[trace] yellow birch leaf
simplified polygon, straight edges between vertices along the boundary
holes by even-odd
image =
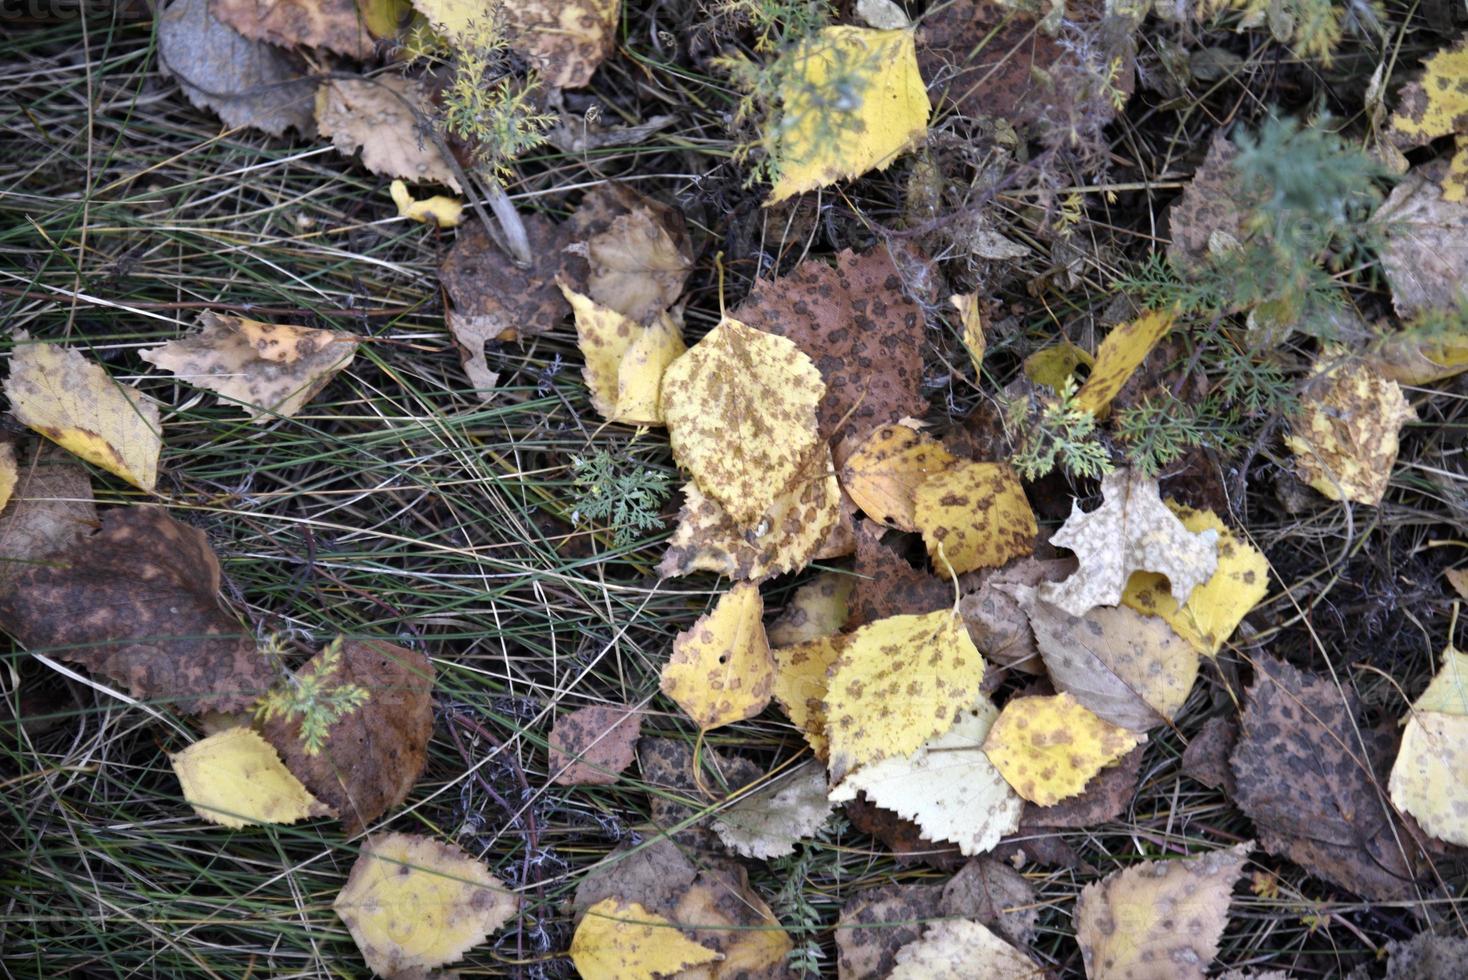
[[[1107,414],[1111,402],[1153,348],[1171,328],[1174,318],[1170,312],[1146,312],[1135,320],[1116,326],[1100,344],[1091,374],[1075,395],[1074,405],[1102,419]]]
[[[422,199],[414,199],[403,180],[395,179],[390,183],[390,194],[402,217],[426,224],[431,222],[441,228],[453,228],[462,222],[463,205],[458,199],[443,195],[435,195]]]
[[[314,816],[336,815],[332,809],[314,798],[282,761],[273,746],[252,729],[235,726],[213,734],[170,756],[170,761],[182,787],[184,798],[205,821],[233,828],[262,824],[288,824]]]
[[[842,628],[849,616],[849,600],[858,578],[852,574],[827,570],[818,574],[797,589],[782,612],[766,629],[772,646],[787,646],[830,636]]]
[[[914,516],[936,570],[940,573],[963,573],[984,567],[998,567],[1015,558],[1032,553],[1039,529],[1018,475],[1008,463],[962,461],[922,483],[916,490]]]
[[[616,415],[619,396],[619,380],[622,361],[632,346],[641,327],[626,316],[572,289],[564,283],[559,283],[560,289],[573,310],[578,340],[584,363],[582,372],[593,406],[604,418],[611,419]]]
[[[1195,587],[1181,607],[1170,593],[1165,575],[1147,571],[1136,571],[1129,577],[1121,602],[1137,611],[1160,617],[1203,655],[1215,656],[1245,616],[1268,592],[1269,565],[1264,555],[1226,525],[1212,511],[1191,509],[1168,499],[1166,504],[1188,531],[1197,533],[1211,529],[1217,533],[1217,566],[1212,576]]]
[[[1042,349],[1028,356],[1023,363],[1023,374],[1034,383],[1044,385],[1056,391],[1061,391],[1080,365],[1093,367],[1096,359],[1088,352],[1072,343],[1066,338],[1059,343]]]
[[[975,370],[975,383],[981,382],[982,376],[982,362],[986,349],[986,341],[977,294],[969,293],[949,296],[949,302],[958,312],[963,329],[962,338]]]
[[[848,457],[840,472],[841,484],[854,503],[873,520],[904,531],[918,531],[915,510],[917,489],[934,476],[951,468],[959,462],[940,442],[906,425],[894,424],[877,429]]]
[[[13,443],[2,443],[0,447],[0,509],[4,508],[8,503],[19,481],[19,474],[17,462],[15,458]]]
[[[1071,694],[1058,695],[1018,697],[1007,703],[984,742],[983,751],[1020,796],[1043,807],[1081,793],[1091,778],[1148,738],[1105,721],[1077,702]]]
[[[661,398],[662,381],[668,367],[687,351],[680,325],[670,314],[660,313],[645,327],[639,327],[640,332],[625,353],[618,368],[615,421],[645,425],[661,425],[664,421]]]
[[[458,847],[418,835],[391,833],[370,837],[332,907],[346,924],[371,971],[383,977],[428,969],[456,961],[515,916],[520,902],[485,866]]]
[[[762,621],[763,603],[756,584],[740,581],[719,599],[714,609],[674,639],[672,656],[661,675],[661,690],[671,698],[705,731],[755,716],[769,703],[774,680],[774,667]]]
[[[160,418],[156,402],[130,386],[113,381],[103,369],[75,350],[44,343],[30,343],[28,334],[18,330],[5,391],[16,419],[75,455],[151,493],[156,485],[157,462],[162,446]]]
[[[726,318],[665,370],[662,389],[662,405],[674,458],[691,473],[698,488],[721,505],[741,528],[752,528],[781,494],[794,486],[821,446],[817,425],[817,406],[826,391],[819,372],[810,358],[791,341]]]
[[[1391,130],[1405,145],[1423,145],[1442,136],[1468,134],[1468,37],[1438,51],[1423,62],[1423,78],[1403,86],[1399,94],[1400,106],[1391,119]]]
[[[1021,952],[979,922],[967,919],[939,921],[928,925],[922,937],[899,948],[894,955],[895,966],[885,980],[970,980],[981,977],[985,980],[1037,980],[1045,972]]]
[[[1328,353],[1312,368],[1312,383],[1300,415],[1292,423],[1292,433],[1283,440],[1294,454],[1301,479],[1330,499],[1354,501],[1373,506],[1381,503],[1398,453],[1400,427],[1418,418],[1396,382],[1383,379],[1363,364],[1325,364],[1324,360],[1337,361],[1337,356]]]
[[[769,142],[779,171],[768,204],[774,204],[793,195],[889,166],[899,155],[925,139],[931,107],[918,66],[913,32],[904,30],[881,31],[847,26],[825,27],[781,57],[775,71],[780,80],[780,114]]]
[[[572,961],[583,980],[655,980],[688,968],[720,959],[719,953],[686,938],[672,922],[634,902],[621,903],[617,898],[606,898],[590,907],[575,931],[570,950]]]
[[[1468,329],[1459,327],[1445,332],[1435,332],[1428,337],[1411,330],[1395,334],[1385,339],[1380,346],[1368,355],[1369,364],[1387,378],[1404,385],[1424,385],[1455,376],[1468,370]]]
[[[911,754],[929,738],[949,730],[960,710],[973,704],[983,679],[984,661],[970,639],[961,618],[949,609],[924,614],[891,616],[868,624],[850,634],[830,671],[824,709],[832,778],[837,783],[853,770],[886,757]]]
[[[775,667],[775,675],[772,693],[791,721],[802,733],[818,758],[826,759],[828,747],[825,731],[824,705],[828,684],[828,671],[841,654],[844,637],[831,635],[772,649],[771,653]]]
[[[1468,769],[1468,655],[1450,646],[1444,651],[1444,665],[1407,715],[1401,744],[1388,785],[1393,804],[1412,815],[1429,835],[1451,844],[1468,845],[1468,783],[1463,778]]]

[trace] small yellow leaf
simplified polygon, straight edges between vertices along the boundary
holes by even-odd
[[[893,616],[872,622],[850,634],[830,672],[824,707],[832,777],[837,783],[853,770],[886,757],[911,754],[929,738],[947,731],[960,710],[973,704],[983,679],[984,661],[970,639],[961,618],[949,609],[924,614]]]
[[[720,954],[688,939],[667,919],[648,910],[636,902],[621,903],[615,898],[606,898],[590,907],[574,933],[570,951],[573,963],[583,980],[656,980],[687,968],[719,960]]]
[[[963,461],[921,483],[916,492],[914,516],[936,570],[940,573],[963,573],[984,567],[998,567],[1015,558],[1032,553],[1039,527],[1017,474],[1009,464]]]
[[[1399,429],[1407,422],[1418,418],[1395,381],[1385,380],[1361,364],[1324,363],[1339,358],[1329,352],[1312,368],[1313,383],[1300,416],[1293,421],[1293,432],[1283,440],[1295,455],[1301,479],[1332,500],[1350,500],[1373,506],[1379,504],[1386,491],[1398,450]]]
[[[779,172],[768,203],[772,205],[793,195],[889,166],[900,154],[925,139],[931,108],[917,62],[913,32],[902,30],[881,31],[847,26],[826,27],[782,56],[775,69],[780,85],[781,112],[769,141]]]
[[[17,485],[19,478],[19,472],[15,457],[13,443],[7,443],[0,444],[0,509],[4,508],[8,503]]]
[[[842,572],[826,571],[818,574],[797,589],[779,616],[768,627],[767,632],[771,645],[786,646],[830,636],[840,630],[848,618],[850,597],[857,581],[854,575]]]
[[[331,808],[316,800],[281,760],[275,749],[261,736],[247,727],[231,727],[201,740],[169,758],[182,787],[184,797],[204,820],[232,828],[263,824],[288,824],[314,816],[335,815]]]
[[[977,293],[951,295],[948,300],[958,313],[963,329],[962,339],[975,369],[975,383],[982,380],[982,362],[986,349],[986,341]]]
[[[840,475],[842,486],[855,504],[873,520],[906,531],[918,531],[915,500],[918,489],[932,477],[955,466],[960,461],[938,441],[906,425],[894,424],[877,429],[847,458]]]
[[[403,180],[396,179],[391,182],[390,193],[401,217],[427,224],[431,222],[442,228],[456,227],[462,220],[463,205],[457,199],[443,195],[433,195],[424,199],[414,199]]]
[[[672,657],[662,672],[661,689],[705,731],[758,715],[770,701],[774,678],[774,667],[762,621],[763,605],[757,585],[740,581],[721,597],[713,610],[675,638]]]
[[[372,35],[378,38],[391,38],[397,35],[407,14],[413,9],[408,0],[358,0],[362,21]]]
[[[1444,653],[1444,664],[1407,716],[1401,744],[1388,784],[1393,804],[1415,817],[1427,833],[1450,844],[1468,845],[1468,784],[1462,776],[1468,769],[1468,655],[1450,646]]]
[[[1074,405],[1103,419],[1107,413],[1110,404],[1136,369],[1172,326],[1174,316],[1170,313],[1153,311],[1118,326],[1101,342],[1091,374],[1075,395]]]
[[[1070,693],[1051,696],[1018,697],[1007,703],[982,745],[985,753],[1020,796],[1043,807],[1081,793],[1091,778],[1145,740],[1145,736],[1108,723],[1078,703]]]
[[[666,368],[686,351],[680,327],[668,314],[660,314],[647,326],[560,283],[560,289],[574,312],[580,350],[584,360],[583,374],[594,408],[607,420],[641,424],[662,424],[661,387]]]
[[[771,652],[775,667],[775,675],[772,693],[791,721],[802,733],[817,757],[824,759],[827,755],[828,745],[825,733],[824,706],[828,683],[828,671],[841,654],[844,638],[839,636],[825,636],[811,640],[775,648]]]
[[[486,867],[456,846],[415,835],[392,833],[370,837],[332,908],[347,925],[370,970],[383,977],[453,963],[511,919],[518,909],[518,900]]]
[[[1269,565],[1263,554],[1234,532],[1210,510],[1193,510],[1168,499],[1166,503],[1189,532],[1216,531],[1218,565],[1212,577],[1194,588],[1181,608],[1169,590],[1166,576],[1150,571],[1137,571],[1130,576],[1121,601],[1137,611],[1159,616],[1202,654],[1215,656],[1245,616],[1268,592]]]
[[[1075,345],[1065,338],[1059,343],[1040,350],[1027,357],[1023,363],[1023,371],[1026,377],[1034,383],[1044,385],[1059,392],[1081,364],[1092,368],[1096,360],[1090,353]]]
[[[150,493],[155,488],[158,457],[162,446],[160,418],[156,402],[130,386],[113,381],[105,371],[76,350],[43,343],[31,343],[28,334],[18,330],[5,391],[16,419],[75,455]]]

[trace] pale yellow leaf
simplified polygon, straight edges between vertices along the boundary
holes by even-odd
[[[757,585],[740,581],[719,599],[714,609],[674,639],[672,656],[662,672],[661,689],[705,731],[758,715],[770,701],[775,672],[762,620],[763,604]]]
[[[1035,383],[1044,385],[1056,391],[1061,391],[1080,365],[1093,367],[1096,359],[1089,353],[1063,338],[1060,343],[1042,349],[1028,356],[1023,363],[1023,374]]]
[[[1409,330],[1391,335],[1368,355],[1370,365],[1388,379],[1404,385],[1424,385],[1455,376],[1468,370],[1468,330],[1460,326],[1449,331],[1426,334]]]
[[[317,800],[286,767],[275,750],[262,736],[248,728],[235,726],[213,734],[170,756],[170,762],[182,786],[184,799],[191,804],[198,815],[209,822],[235,828],[261,824],[288,824],[314,816],[335,815],[331,808]]]
[[[688,939],[667,919],[648,910],[636,902],[623,903],[614,898],[606,898],[589,908],[573,936],[570,952],[573,963],[583,980],[653,980],[689,967],[717,960],[721,954]]]
[[[956,294],[949,297],[949,302],[958,313],[963,328],[962,339],[974,367],[976,384],[982,380],[982,362],[986,349],[986,340],[982,316],[977,294]]]
[[[400,217],[426,224],[432,223],[441,228],[453,228],[462,222],[463,205],[457,199],[443,195],[435,195],[422,199],[417,199],[412,196],[403,180],[395,179],[390,183],[390,194],[399,212]]]
[[[887,976],[888,980],[1040,980],[1046,972],[982,924],[968,919],[951,919],[935,922],[927,926],[922,938],[901,947],[894,955],[895,967]]]
[[[668,313],[658,313],[646,327],[642,327],[623,356],[617,372],[616,405],[614,421],[644,425],[662,425],[664,420],[661,397],[662,383],[667,367],[687,351],[680,324]]]
[[[1468,785],[1463,776],[1468,770],[1468,655],[1450,646],[1444,652],[1442,667],[1406,717],[1402,741],[1388,783],[1393,804],[1412,815],[1429,835],[1451,844],[1468,845]]]
[[[1110,404],[1136,369],[1173,325],[1172,313],[1152,311],[1114,328],[1100,344],[1091,373],[1074,397],[1074,405],[1101,418],[1107,414]]]
[[[410,181],[442,183],[457,192],[463,192],[454,171],[433,140],[421,133],[418,112],[432,111],[429,93],[420,81],[391,73],[373,77],[336,79],[322,84],[316,94],[316,121],[321,135],[332,139],[337,150],[348,157],[360,150],[363,164],[374,173]]]
[[[669,309],[680,295],[692,268],[692,256],[687,234],[668,208],[645,199],[633,205],[629,211],[616,217],[607,228],[588,239],[585,244],[588,265],[587,292],[594,300],[640,323],[646,323]]]
[[[855,504],[873,520],[906,531],[916,531],[916,495],[919,487],[932,477],[955,466],[959,461],[938,441],[904,424],[894,424],[877,429],[852,452],[841,469],[840,477],[842,486]]]
[[[1081,793],[1090,779],[1147,738],[1105,721],[1077,702],[1071,694],[1017,697],[1008,702],[989,732],[982,750],[1020,796],[1043,807]]]
[[[853,574],[825,570],[816,575],[796,590],[781,613],[766,629],[772,646],[787,646],[826,637],[836,632],[845,624],[849,613],[848,602],[857,580]]]
[[[941,574],[963,573],[986,567],[996,567],[1033,551],[1038,525],[1018,476],[1008,463],[961,461],[919,484],[914,499],[914,521],[921,532],[935,570]]]
[[[1292,422],[1292,432],[1284,441],[1295,455],[1300,478],[1331,500],[1348,500],[1374,506],[1380,503],[1386,491],[1399,446],[1399,431],[1404,424],[1418,418],[1396,382],[1384,379],[1365,365],[1341,362],[1328,352],[1312,369],[1312,383],[1300,415]]]

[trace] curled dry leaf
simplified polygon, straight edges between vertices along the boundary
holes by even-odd
[[[1173,325],[1173,315],[1166,312],[1148,312],[1137,318],[1114,328],[1100,344],[1091,373],[1074,397],[1074,406],[1104,419],[1112,401],[1121,390],[1137,368]]]
[[[454,171],[434,140],[421,114],[431,99],[423,83],[400,75],[388,74],[370,78],[337,79],[324,83],[316,94],[315,118],[321,135],[331,138],[338,152],[349,157],[361,150],[362,164],[374,173],[416,182],[437,182],[463,193]]]
[[[857,581],[852,593],[848,626],[854,628],[896,615],[927,613],[950,607],[954,599],[952,585],[913,567],[906,560],[884,544],[865,524],[856,531],[857,552],[854,572]]]
[[[1026,879],[1008,864],[989,857],[976,857],[969,861],[943,888],[940,911],[943,915],[967,918],[994,928],[1018,946],[1027,946],[1034,940],[1039,911],[1034,890]]]
[[[573,937],[570,952],[573,963],[583,980],[651,980],[719,959],[718,951],[687,939],[672,922],[634,902],[624,902],[609,897],[588,909]]]
[[[462,223],[463,205],[458,199],[442,195],[434,195],[421,199],[414,198],[403,180],[397,179],[390,183],[390,195],[399,212],[399,216],[425,224],[431,223],[440,228],[452,228]]]
[[[841,629],[848,617],[848,601],[857,580],[851,574],[823,570],[797,589],[778,617],[767,626],[767,634],[772,646],[785,646],[807,642],[832,635]]]
[[[1123,468],[1105,476],[1102,482],[1103,505],[1090,513],[1082,512],[1075,501],[1068,521],[1051,537],[1051,544],[1073,549],[1080,563],[1077,573],[1059,583],[1043,583],[1036,595],[1075,616],[1082,616],[1094,606],[1119,604],[1130,574],[1141,569],[1166,575],[1175,601],[1185,604],[1195,587],[1211,578],[1217,568],[1216,530],[1191,533],[1161,501],[1156,481]]]
[[[550,736],[548,766],[554,783],[565,785],[585,784],[600,785],[615,783],[619,774],[633,762],[643,714],[628,706],[608,706],[594,705],[558,717]]]
[[[1409,329],[1388,335],[1368,355],[1369,364],[1387,378],[1404,385],[1423,385],[1453,377],[1468,370],[1468,328],[1460,327],[1443,331],[1424,331]]]
[[[729,871],[704,871],[683,895],[672,915],[673,920],[683,926],[695,941],[718,952],[719,959],[678,972],[675,980],[751,980],[786,976],[785,960],[795,945],[770,908],[749,885],[746,872],[741,866]]]
[[[304,47],[321,47],[355,59],[366,59],[374,53],[375,41],[369,30],[370,21],[359,8],[357,0],[211,0],[211,7],[217,17],[247,38],[287,48]]]
[[[1147,738],[1105,721],[1078,703],[1070,693],[1051,696],[1020,696],[1007,703],[989,732],[982,749],[998,770],[1022,797],[1045,807],[1080,793],[1092,777],[1125,755]]]
[[[798,842],[815,834],[834,810],[827,796],[824,766],[815,761],[807,761],[721,811],[711,824],[727,848],[742,856],[765,860],[794,853]]]
[[[156,485],[157,463],[162,445],[161,424],[157,403],[131,386],[115,382],[104,369],[75,350],[44,343],[32,343],[27,332],[17,331],[4,390],[16,419],[72,453],[150,493]]]
[[[1038,531],[1036,520],[1017,474],[1009,464],[961,461],[921,483],[914,498],[914,520],[921,532],[936,571],[955,575],[984,567],[1000,567],[1011,559],[1032,553]]]
[[[234,828],[263,824],[290,824],[309,817],[337,815],[315,798],[286,767],[273,747],[250,728],[236,726],[217,732],[170,756],[170,762],[182,788],[183,796],[201,818],[212,823]]]
[[[1041,972],[1040,968],[1017,949],[1004,941],[983,925],[968,919],[939,921],[927,926],[922,938],[900,948],[894,955],[895,965],[887,980],[965,980],[981,976],[990,980],[1034,980]]]
[[[930,479],[958,465],[960,461],[935,439],[906,425],[894,424],[878,428],[850,454],[841,468],[840,478],[843,487],[853,501],[870,519],[904,531],[917,531],[916,500],[918,489]]]
[[[762,621],[763,605],[757,585],[740,581],[719,599],[714,609],[674,639],[672,657],[661,673],[661,689],[704,731],[756,716],[770,701],[775,671]]]
[[[370,970],[385,978],[455,962],[515,916],[520,902],[483,864],[456,846],[417,835],[390,833],[370,837],[332,908],[347,925]]]
[[[1087,975],[1092,980],[1202,980],[1216,955],[1227,920],[1232,890],[1253,843],[1248,842],[1198,857],[1178,860],[1146,861],[1084,887],[1076,907],[1077,941],[1081,948]]]
[[[1468,264],[1468,201],[1450,199],[1443,185],[1448,176],[1444,163],[1436,162],[1412,169],[1393,189],[1371,219],[1373,225],[1382,228],[1383,241],[1379,253],[1382,268],[1391,287],[1394,309],[1403,317],[1439,310],[1454,311],[1468,300],[1468,282],[1460,273]]]
[[[193,713],[213,709],[228,711],[246,707],[269,686],[273,673],[250,635],[219,606],[220,567],[203,532],[173,520],[161,507],[132,507],[105,511],[99,533],[81,540],[43,564],[33,564],[14,575],[0,599],[0,622],[27,650],[61,657],[121,683],[133,697],[169,702]]]
[[[587,238],[585,248],[588,268],[586,291],[594,301],[638,323],[648,323],[666,312],[680,296],[692,268],[691,244],[681,216],[671,208],[640,195],[629,196],[629,209],[611,220],[608,226]]]
[[[1468,845],[1468,786],[1462,776],[1468,769],[1468,655],[1450,646],[1444,652],[1442,667],[1405,718],[1405,727],[1389,784],[1392,801],[1400,809],[1411,814],[1428,834],[1451,844]]]
[[[228,127],[253,127],[278,138],[290,127],[307,136],[314,134],[315,81],[306,78],[306,65],[296,54],[245,37],[216,17],[210,0],[171,0],[157,19],[160,64],[164,73],[177,79],[186,97],[196,106],[215,111]]]
[[[641,424],[662,424],[661,383],[667,366],[686,351],[680,325],[667,313],[658,313],[646,327],[612,308],[601,304],[561,283],[560,287],[575,316],[579,347],[584,359],[583,373],[594,408],[607,420]]]
[[[7,590],[14,577],[48,556],[69,549],[84,534],[94,530],[98,523],[90,479],[86,471],[58,449],[47,443],[39,446],[31,459],[17,468],[17,480],[11,500],[0,514],[0,592]]]
[[[1079,366],[1084,365],[1089,368],[1095,365],[1095,357],[1066,338],[1059,343],[1031,353],[1023,362],[1024,376],[1036,384],[1044,385],[1059,392],[1074,374]]]
[[[433,722],[431,694],[434,672],[426,656],[379,640],[346,640],[332,663],[331,647],[317,655],[296,673],[311,675],[324,690],[353,685],[367,690],[367,701],[333,722],[317,752],[309,752],[301,733],[303,714],[275,713],[262,722],[260,731],[312,793],[340,814],[347,834],[355,834],[405,799],[425,767]],[[319,666],[334,663],[324,673]]]
[[[956,294],[949,297],[949,302],[958,314],[962,330],[962,339],[974,368],[976,385],[982,378],[982,363],[987,344],[984,332],[983,316],[977,294]]]
[[[921,937],[927,921],[938,915],[941,890],[937,886],[893,883],[859,893],[843,905],[835,931],[838,975],[842,980],[885,980],[896,965],[895,956],[898,950]]]
[[[217,392],[219,403],[244,406],[254,423],[263,423],[278,417],[292,417],[353,360],[359,339],[350,334],[290,325],[273,325],[234,315],[219,315],[207,310],[199,316],[200,331],[189,337],[139,352],[140,357],[191,384]]]
[[[771,649],[775,672],[773,695],[796,728],[800,731],[818,758],[823,760],[827,757],[828,744],[825,731],[824,701],[828,685],[828,670],[840,655],[845,637],[833,635]]]

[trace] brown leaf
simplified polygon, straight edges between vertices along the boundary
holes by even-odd
[[[83,468],[69,461],[71,457],[57,449],[44,445],[38,447],[31,460],[18,466],[18,479],[9,504],[0,515],[0,589],[6,589],[12,580],[39,560],[70,548],[85,534],[97,529],[98,520],[89,476]]]
[[[322,684],[329,689],[352,683],[368,691],[368,701],[333,723],[317,755],[309,755],[300,735],[301,715],[277,715],[262,722],[261,733],[276,747],[287,766],[318,799],[340,812],[347,835],[354,835],[405,799],[424,769],[433,723],[431,692],[435,673],[426,656],[380,640],[345,640],[336,667],[325,674]],[[323,651],[301,669],[306,672],[324,655]]]
[[[708,851],[719,850],[718,838],[707,826],[715,808],[722,800],[756,782],[762,774],[758,766],[741,756],[721,753],[704,744],[699,755],[702,766],[702,790],[695,778],[693,745],[686,740],[643,736],[638,743],[637,752],[644,782],[654,788],[649,793],[649,809],[652,822],[667,832],[680,844]]]
[[[937,886],[894,883],[865,891],[852,898],[843,906],[835,932],[839,980],[883,980],[896,965],[895,954],[900,948],[916,940],[922,935],[927,920],[938,916],[942,890]]]
[[[535,66],[546,83],[559,88],[580,88],[588,84],[596,68],[613,51],[619,18],[620,0],[519,0],[502,6],[509,43]]]
[[[784,963],[794,944],[770,908],[749,884],[746,869],[737,866],[728,870],[705,870],[682,896],[669,918],[685,929],[695,942],[718,951],[722,958],[718,961],[682,970],[673,976],[678,980],[783,980],[791,975]]]
[[[33,565],[17,574],[0,600],[0,622],[27,649],[64,658],[121,683],[134,697],[166,701],[192,712],[214,709],[227,711],[247,706],[268,687],[273,677],[267,659],[257,652],[254,640],[219,606],[219,562],[202,531],[177,522],[159,507],[114,508],[103,514],[101,530],[43,564]]]
[[[593,705],[559,717],[550,735],[548,767],[554,783],[565,785],[583,784],[600,785],[615,783],[619,775],[633,761],[643,714],[632,707]]]
[[[1076,570],[1074,558],[1043,560],[1026,556],[998,569],[986,569],[960,581],[970,584],[960,600],[959,610],[975,645],[989,662],[1011,667],[1032,674],[1043,674],[1045,669],[1035,642],[1028,612],[1020,597],[1043,582],[1059,582]]]
[[[357,59],[366,59],[374,53],[375,44],[356,0],[209,0],[215,16],[247,38],[288,48],[301,47],[320,47]]]
[[[1370,220],[1383,228],[1384,241],[1380,253],[1381,265],[1390,284],[1395,310],[1403,317],[1434,310],[1454,310],[1468,299],[1468,281],[1461,273],[1468,265],[1468,202],[1444,200],[1442,184],[1447,164],[1437,161],[1411,170],[1403,181],[1396,186]]]
[[[1184,774],[1207,787],[1223,790],[1230,799],[1236,796],[1236,786],[1229,759],[1238,737],[1238,724],[1231,718],[1219,716],[1209,719],[1187,745],[1182,755],[1181,766]]]
[[[1136,793],[1145,746],[1137,746],[1111,766],[1104,769],[1088,782],[1081,794],[1049,806],[1028,805],[1021,821],[1021,830],[1026,833],[1039,832],[1054,828],[1083,829],[1116,819],[1127,809]]]
[[[862,794],[846,803],[844,812],[856,829],[871,836],[890,850],[899,866],[920,862],[941,871],[949,871],[959,866],[964,859],[957,846],[946,842],[936,842],[924,837],[917,824],[871,802]]]
[[[852,593],[847,628],[852,629],[893,615],[926,613],[951,606],[954,598],[951,586],[932,575],[914,568],[903,558],[881,542],[871,525],[864,522],[858,525],[855,570],[857,581]]]
[[[698,871],[675,842],[666,836],[653,836],[639,844],[623,843],[599,863],[589,869],[576,888],[573,902],[577,919],[588,909],[608,897],[637,903],[658,914],[669,915],[676,907],[680,896],[694,881]]]
[[[1316,675],[1305,674],[1277,659],[1260,657],[1255,682],[1248,691],[1240,738],[1230,762],[1237,784],[1236,802],[1255,823],[1261,844],[1271,853],[1288,857],[1314,874],[1372,901],[1396,901],[1412,896],[1415,873],[1396,841],[1409,839],[1399,830],[1394,835],[1389,806],[1382,798],[1373,775],[1385,741],[1376,733],[1358,725],[1359,703],[1354,693]]]
[[[639,195],[629,201],[630,209],[614,218],[606,228],[586,238],[585,251],[589,267],[586,290],[593,300],[641,323],[647,323],[670,308],[682,292],[692,266],[691,245],[682,216],[670,207]]]
[[[431,101],[427,87],[419,80],[392,73],[368,78],[339,78],[325,83],[317,93],[315,115],[320,135],[332,138],[335,148],[347,158],[361,150],[362,164],[374,173],[411,181],[434,181],[462,193],[456,174],[438,146],[422,127],[427,124],[423,113]]]
[[[1170,212],[1171,241],[1168,250],[1169,261],[1180,271],[1192,270],[1204,264],[1212,254],[1245,240],[1248,236],[1246,222],[1251,211],[1259,203],[1259,195],[1246,190],[1232,163],[1239,151],[1232,142],[1220,134],[1215,137],[1204,160]]]
[[[986,856],[972,858],[944,887],[939,908],[940,915],[973,919],[985,925],[990,925],[1017,945],[1027,948],[1035,939],[1039,910],[1034,890],[1027,880],[1009,865]]]

